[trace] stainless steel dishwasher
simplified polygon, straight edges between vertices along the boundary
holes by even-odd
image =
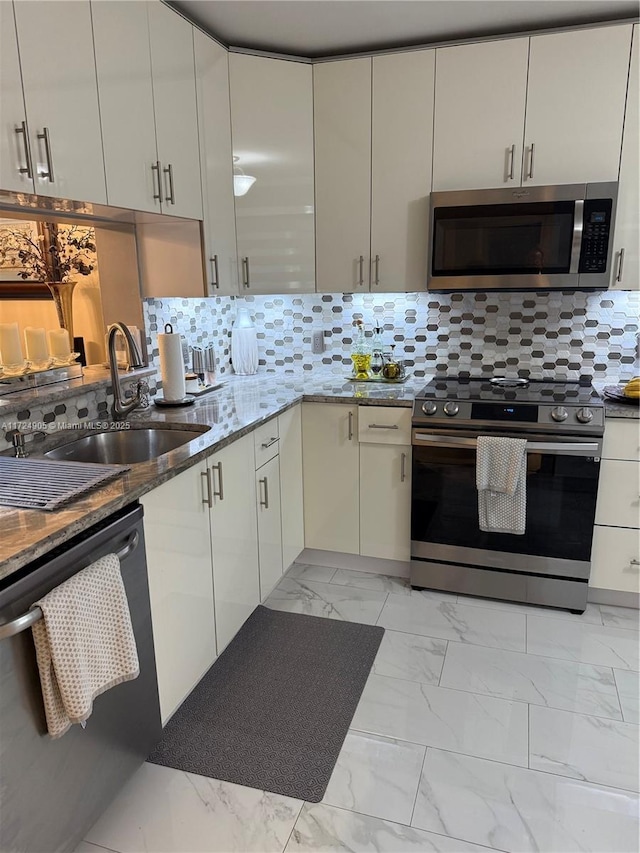
[[[0,583],[0,851],[14,853],[51,853],[73,851],[130,775],[142,764],[160,738],[161,730],[141,507],[134,504]],[[118,552],[140,661],[140,677],[114,687],[97,698],[85,729],[76,725],[60,739],[52,740],[47,733],[41,692],[30,625],[40,610],[29,611],[32,603],[102,555]]]

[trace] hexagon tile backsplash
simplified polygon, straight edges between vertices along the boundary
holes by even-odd
[[[233,297],[144,299],[144,310],[148,349],[154,366],[159,367],[157,333],[170,321],[191,346],[215,345],[220,376],[230,371],[230,333],[238,301],[248,307],[257,325],[261,367],[287,369],[322,370],[348,375],[355,319],[362,318],[369,333],[375,324],[383,328],[385,345],[396,344],[396,355],[404,356],[408,369],[418,377],[433,373],[485,375],[502,374],[577,380],[581,375],[612,382],[638,374],[638,335],[640,324],[640,292],[603,292],[497,293],[317,294]],[[312,354],[312,332],[320,329],[324,332],[325,353]]]

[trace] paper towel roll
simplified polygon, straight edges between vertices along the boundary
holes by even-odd
[[[185,369],[182,352],[181,337],[179,333],[174,333],[171,324],[166,324],[164,333],[158,333],[158,343],[164,400],[175,401],[183,399],[186,395],[185,376]]]

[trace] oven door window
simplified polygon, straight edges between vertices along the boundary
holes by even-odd
[[[570,201],[528,203],[438,208],[434,210],[432,273],[436,276],[528,274],[555,274],[568,273],[570,268],[574,223],[574,202]]]
[[[437,544],[572,560],[586,561],[590,558],[600,461],[578,456],[531,453],[527,455],[527,500],[526,531],[524,535],[485,533],[479,527],[476,482],[476,454],[474,449],[423,448],[413,446],[412,540]]]

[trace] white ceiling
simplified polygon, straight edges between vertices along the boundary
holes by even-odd
[[[638,16],[639,4],[636,0],[176,0],[171,3],[193,21],[228,45],[308,57],[326,56],[508,33],[562,26],[613,20]]]

